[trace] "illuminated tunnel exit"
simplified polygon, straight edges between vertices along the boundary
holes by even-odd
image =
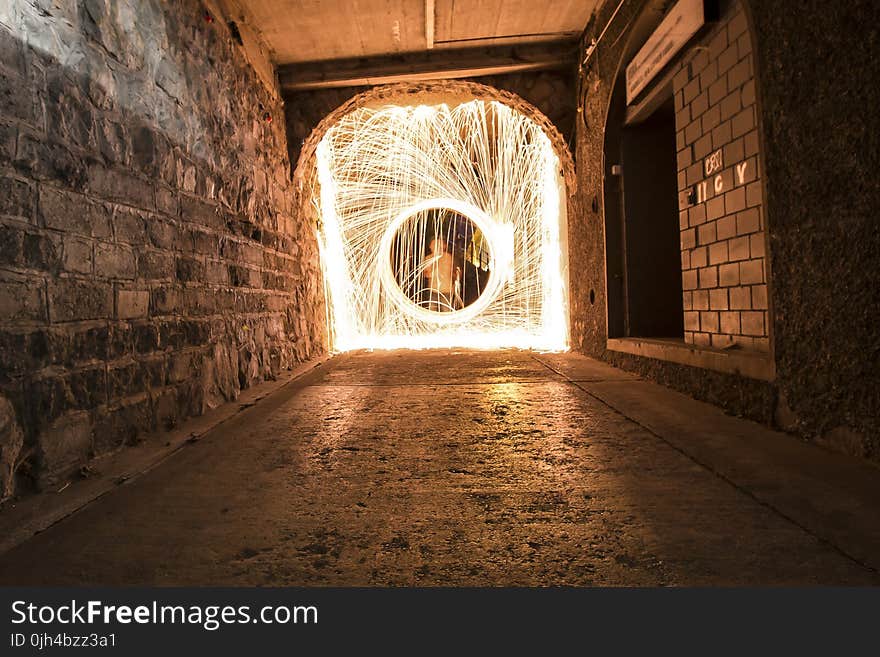
[[[201,587],[192,602],[233,603],[229,587],[259,587],[244,602],[319,603],[300,587],[470,587],[567,587],[557,616],[528,603],[493,627],[482,612],[501,608],[485,599],[478,609],[406,605],[412,618],[361,597],[341,606],[358,616],[351,627],[329,606],[321,627],[342,640],[376,636],[384,652],[409,630],[408,651],[442,634],[472,645],[469,621],[499,654],[498,637],[518,638],[540,610],[550,621],[537,637],[543,649],[571,627],[574,641],[591,646],[599,621],[567,598],[569,587],[880,586],[880,188],[870,154],[880,153],[880,79],[876,1],[786,4],[751,0],[596,0],[532,3],[517,0],[142,0],[90,1],[0,0],[0,594],[66,604],[56,586],[77,586],[76,599],[104,600],[107,586],[132,586],[133,596],[178,604],[178,590],[153,595],[141,587]],[[684,610],[641,618],[621,606],[614,652],[633,634],[693,637],[702,620]],[[812,605],[817,623],[796,613],[791,631],[763,607],[736,602],[762,629],[784,626],[783,639],[827,623],[827,605]],[[181,623],[166,623],[153,647],[140,627],[123,654],[174,654]],[[875,620],[878,600],[846,615],[833,643]],[[713,645],[749,624],[704,603],[705,615],[734,621],[695,646]],[[5,634],[42,637],[77,630],[27,622]],[[269,623],[252,623],[242,647],[272,644]],[[228,653],[235,628],[201,631],[204,653],[213,635]],[[289,626],[282,645],[316,634]]]
[[[568,347],[567,260],[565,245],[565,190],[559,157],[543,128],[527,116],[502,102],[472,99],[465,102],[361,107],[346,114],[328,130],[316,148],[316,162],[320,221],[319,236],[332,349],[339,351],[364,348],[509,347],[562,350]]]

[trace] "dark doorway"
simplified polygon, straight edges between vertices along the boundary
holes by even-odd
[[[623,166],[623,195],[626,284],[627,290],[627,325],[630,336],[653,337],[683,337],[683,310],[674,108],[671,96],[644,121],[624,128],[621,137],[621,158]]]
[[[609,337],[644,337],[683,338],[683,311],[674,105],[671,93],[661,102],[656,102],[649,115],[627,121],[627,112],[622,85],[617,83],[606,133],[606,231],[608,262],[609,315]]]

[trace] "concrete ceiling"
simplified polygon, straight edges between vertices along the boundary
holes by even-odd
[[[534,0],[240,0],[252,26],[267,46],[274,64],[285,65],[331,60],[375,57],[440,49],[459,49],[472,47],[521,44],[574,38],[582,31],[599,0],[552,0],[541,2]]]

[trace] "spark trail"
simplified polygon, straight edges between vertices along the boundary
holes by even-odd
[[[537,124],[503,103],[475,100],[457,105],[391,106],[353,110],[329,130],[317,148],[321,254],[333,349],[340,351],[362,348],[491,347],[509,346],[553,350],[567,348],[567,302],[560,229],[565,217],[559,161],[548,138]]]

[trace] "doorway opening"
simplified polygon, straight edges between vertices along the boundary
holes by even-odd
[[[622,78],[615,86],[606,133],[605,158],[606,241],[608,287],[609,337],[684,338],[684,325],[675,115],[671,88],[655,90],[653,102],[637,114],[626,107],[624,86]]]

